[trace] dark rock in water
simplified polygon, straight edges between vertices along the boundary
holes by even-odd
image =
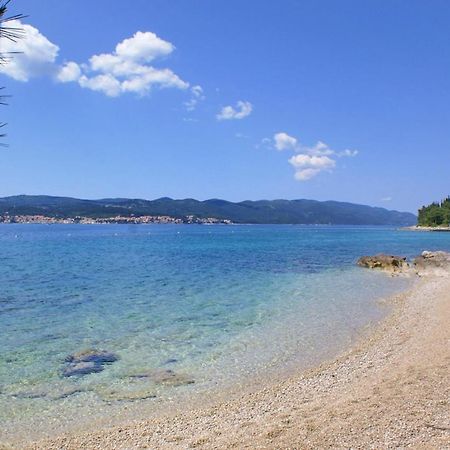
[[[145,372],[141,372],[143,373],[137,373],[129,375],[130,378],[137,379],[144,379],[149,378],[149,374]]]
[[[364,256],[360,258],[357,263],[360,266],[374,269],[375,268],[385,270],[396,271],[400,271],[404,269],[410,267],[405,258],[407,257],[382,254],[379,254],[374,256]]]
[[[173,364],[179,361],[175,358],[171,358],[167,360],[166,360],[164,364],[166,365],[171,364]]]
[[[99,364],[95,362],[85,362],[81,361],[79,362],[75,362],[68,365],[62,370],[62,374],[64,377],[79,376],[85,375],[93,373],[97,373],[103,371],[104,369],[103,365]]]
[[[93,362],[99,364],[110,363],[114,362],[118,360],[118,356],[114,353],[102,350],[91,349],[87,349],[68,356],[65,361],[70,363],[85,362]]]
[[[65,399],[73,395],[81,394],[82,393],[88,392],[88,389],[76,388],[70,388],[54,394],[50,396],[52,400],[60,400]]]
[[[118,356],[116,354],[102,350],[88,349],[72,354],[65,358],[65,362],[69,364],[62,370],[62,375],[65,377],[87,375],[87,374],[100,372],[104,370],[104,365],[112,363],[118,360]]]
[[[98,393],[102,400],[109,402],[114,401],[126,401],[130,402],[148,399],[156,398],[154,391],[154,389],[147,389],[133,390],[122,390],[118,391],[114,389],[110,390],[102,390]]]

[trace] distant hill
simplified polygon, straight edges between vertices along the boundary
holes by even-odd
[[[73,217],[80,216],[94,218],[112,217],[118,215],[124,216],[163,215],[181,218],[190,215],[201,218],[212,217],[220,219],[229,219],[236,223],[265,224],[343,224],[366,225],[416,225],[417,218],[413,213],[393,211],[382,208],[334,201],[296,200],[268,200],[233,202],[217,199],[201,201],[190,199],[175,200],[170,198],[163,198],[152,200],[117,198],[93,200],[87,200],[65,197],[19,195],[15,196],[0,198],[0,215],[44,215],[50,217]]]

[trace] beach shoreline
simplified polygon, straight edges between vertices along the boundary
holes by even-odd
[[[400,231],[408,231],[429,232],[450,232],[450,226],[426,226],[415,225],[411,226],[403,227],[399,228]]]
[[[393,298],[393,312],[343,355],[330,363],[324,363],[313,369],[292,375],[287,379],[232,396],[227,401],[213,402],[202,407],[87,433],[69,434],[20,446],[32,449],[96,449],[179,448],[312,448],[429,446],[435,448],[445,447],[450,441],[448,403],[450,396],[450,356],[448,320],[450,316],[450,276],[427,276],[417,281],[412,289]]]

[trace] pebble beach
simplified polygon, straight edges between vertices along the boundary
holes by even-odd
[[[420,276],[411,289],[388,300],[394,307],[392,313],[349,350],[332,362],[323,364],[312,370],[298,373],[248,392],[235,392],[222,400],[191,408],[185,411],[86,433],[69,434],[32,443],[23,444],[22,448],[37,450],[180,448],[395,448],[403,447],[426,448],[448,448],[450,444],[450,344],[450,279],[449,272]]]

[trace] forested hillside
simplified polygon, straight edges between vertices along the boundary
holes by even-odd
[[[217,199],[201,201],[190,199],[175,200],[166,197],[154,200],[132,199],[111,199],[89,200],[61,197],[20,195],[20,196],[0,198],[0,215],[41,215],[49,217],[68,218],[80,217],[99,218],[119,216],[155,216],[164,215],[179,218],[190,216],[201,218],[213,217],[221,220],[226,219],[236,223],[263,224],[342,224],[367,225],[414,225],[417,220],[416,215],[406,212],[401,212],[363,205],[333,201],[297,200],[270,200],[231,202]]]

